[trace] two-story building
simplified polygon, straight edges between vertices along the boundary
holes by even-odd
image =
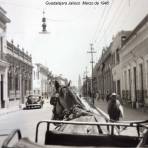
[[[133,107],[137,107],[146,105],[147,107],[148,105],[148,14],[135,28],[128,37],[125,41],[124,45],[123,46],[120,51],[121,66],[122,86],[122,93],[125,99],[127,99],[128,103],[129,101]]]
[[[97,81],[97,87],[98,93],[100,97],[100,98],[105,99],[105,98],[108,92],[109,93],[113,91],[112,73],[111,64],[111,47],[110,49],[111,44],[109,47],[105,49],[105,48],[103,49],[102,54],[97,64],[97,69],[96,73]]]
[[[8,106],[8,96],[7,89],[8,91],[7,86],[8,86],[7,83],[8,83],[7,78],[7,74],[9,66],[9,65],[6,60],[5,54],[7,45],[6,40],[6,24],[10,22],[9,18],[6,16],[6,12],[1,6],[0,9],[0,108],[3,108]]]
[[[125,40],[128,36],[130,33],[130,31],[120,31],[113,39],[111,48],[112,62],[112,68],[113,82],[114,92],[115,92],[120,95],[122,95],[121,92],[122,94],[121,89],[121,75],[122,75],[121,71],[121,67],[120,63],[123,62],[120,58],[120,52],[121,48],[123,45]]]
[[[19,49],[21,48],[17,45],[16,47],[13,42],[14,41],[9,42],[7,41],[6,59],[9,64],[8,75],[8,93],[9,103],[12,107],[12,105],[17,105],[24,102],[25,97],[32,93],[32,59],[31,55],[28,54],[28,52],[25,52],[24,49]]]

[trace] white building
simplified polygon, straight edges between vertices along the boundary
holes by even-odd
[[[32,93],[32,56],[28,54],[27,50],[25,53],[24,49],[20,49],[19,45],[15,46],[12,39],[11,43],[7,41],[7,46],[6,57],[8,64],[9,62],[8,79],[8,90],[9,106],[15,105],[16,106],[20,104],[18,103],[24,103],[24,98]]]
[[[48,77],[49,71],[47,67],[42,65],[43,64],[36,63],[35,65],[34,63],[33,70],[33,94],[38,95],[40,95],[44,97],[45,98],[49,97],[48,96],[48,88],[49,88],[48,84],[49,86],[48,81]]]
[[[117,37],[114,37],[111,47],[112,63],[111,67],[112,66],[113,82],[113,86],[114,88],[112,89],[120,95],[121,95],[121,73],[122,75],[121,70],[121,62],[124,60],[120,58],[120,51],[124,42],[124,41],[127,37],[129,35],[130,31],[123,31],[119,32],[116,36]]]
[[[5,54],[7,46],[6,41],[6,23],[9,23],[10,21],[6,16],[6,11],[2,8],[0,6],[0,108],[3,108],[8,106],[8,101],[7,86],[7,74],[9,65],[6,61]]]
[[[125,42],[125,43],[121,50],[120,49],[121,65],[122,89],[122,93],[123,97],[128,98],[128,101],[131,102],[131,103],[133,107],[146,106],[148,105],[148,14],[138,25],[131,33]]]

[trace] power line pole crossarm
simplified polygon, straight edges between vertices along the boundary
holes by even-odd
[[[96,52],[95,50],[94,52],[93,44],[90,44],[90,51],[86,52],[90,54],[91,54],[91,62],[90,60],[92,72],[91,81],[91,97],[93,97],[93,63],[94,65],[93,54],[97,53]],[[93,99],[93,105],[94,103],[94,97]]]

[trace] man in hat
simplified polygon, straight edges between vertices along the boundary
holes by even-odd
[[[119,121],[120,118],[123,118],[123,108],[120,101],[119,97],[116,93],[112,93],[109,100],[108,107],[108,113],[111,120],[115,121]]]
[[[112,93],[108,102],[108,108],[107,108],[110,119],[112,122],[116,122],[120,120],[121,117],[122,119],[124,115],[123,114],[123,108],[120,101],[119,97],[116,93]],[[119,135],[120,133],[120,126],[117,126],[117,130],[118,129],[117,131]],[[112,126],[111,132],[113,135],[114,130]],[[108,130],[109,132],[109,127],[107,128]]]

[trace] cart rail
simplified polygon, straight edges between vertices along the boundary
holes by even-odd
[[[145,127],[143,128],[148,129],[148,125],[147,127],[144,123],[148,123],[148,120],[142,121],[143,120],[139,121],[127,121],[112,123],[113,122],[107,123],[91,122],[84,122],[68,121],[63,121],[51,120],[47,121],[46,120],[38,122],[37,126],[36,127],[36,131],[35,142],[38,142],[38,132],[40,124],[45,123],[47,124],[47,131],[51,130],[50,129],[50,125],[51,123],[54,124],[64,124],[79,125],[90,125],[95,126],[93,125],[99,126],[97,125],[102,126],[111,126],[111,127],[113,130],[115,126],[131,127],[136,127],[138,136],[140,139],[140,127]],[[111,134],[114,135],[114,133]]]

